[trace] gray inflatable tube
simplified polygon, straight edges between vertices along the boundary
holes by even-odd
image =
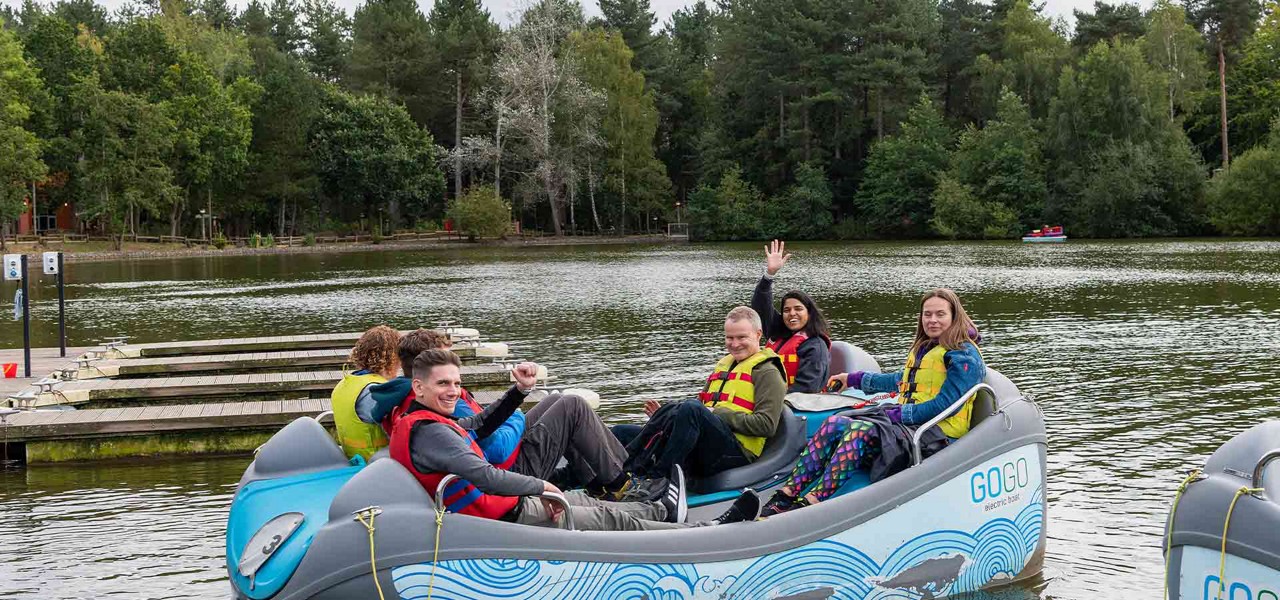
[[[681,530],[642,532],[593,532],[533,527],[448,513],[437,530],[433,503],[414,478],[394,460],[376,458],[367,466],[351,466],[324,430],[309,418],[292,423],[264,446],[240,483],[228,528],[228,564],[235,598],[324,599],[383,598],[654,598],[895,598],[942,597],[1003,585],[1039,574],[1046,544],[1045,477],[1045,431],[1039,407],[1022,397],[1006,377],[990,369],[985,409],[978,409],[970,433],[923,462],[889,478],[819,504],[755,522]],[[305,508],[303,486],[320,489],[332,484],[326,511]],[[352,515],[377,511],[373,542],[378,586],[374,582],[369,529]],[[722,511],[725,503],[703,507],[691,519]],[[257,563],[256,582],[245,578]],[[326,485],[326,474],[345,474]]]
[[[1237,600],[1280,600],[1280,420],[1257,425],[1231,439],[1211,455],[1198,478],[1191,483],[1171,510],[1171,518],[1166,528],[1166,577],[1170,600],[1195,600],[1218,598]],[[1227,531],[1224,554],[1223,528]]]

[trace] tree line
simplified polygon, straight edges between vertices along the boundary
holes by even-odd
[[[349,15],[328,0],[252,0],[239,14],[223,0],[144,0],[112,13],[89,0],[28,1],[0,10],[0,220],[13,221],[33,192],[41,206],[72,206],[82,222],[115,234],[200,232],[195,216],[216,216],[227,235],[438,227],[446,217],[478,236],[502,233],[511,219],[555,233],[643,233],[683,219],[701,239],[926,237],[1005,238],[1045,223],[1063,224],[1074,235],[1101,237],[1280,233],[1280,38],[1280,0],[1160,0],[1147,12],[1132,4],[1096,4],[1093,12],[1077,11],[1074,32],[1026,0],[793,0],[720,0],[687,6],[659,25],[646,0],[599,0],[602,17],[589,19],[575,0],[542,0],[532,4],[504,31],[477,0],[438,0],[427,14],[412,0],[370,0]]]

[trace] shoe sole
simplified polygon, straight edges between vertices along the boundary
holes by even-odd
[[[673,469],[674,477],[672,484],[668,486],[667,497],[676,507],[676,517],[673,522],[678,523],[682,523],[686,522],[688,509],[684,475],[682,469],[679,465],[675,465]]]

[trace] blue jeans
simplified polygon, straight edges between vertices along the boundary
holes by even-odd
[[[694,477],[705,477],[746,465],[751,462],[729,426],[697,400],[686,400],[677,403],[665,405],[655,413],[648,424],[636,431],[636,426],[613,426],[614,435],[621,440],[627,435],[628,469],[639,475],[654,477],[666,476],[674,464],[680,464],[686,473]],[[653,457],[642,464],[632,464],[651,444],[660,444]]]

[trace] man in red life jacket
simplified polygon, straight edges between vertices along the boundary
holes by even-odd
[[[544,493],[562,493],[569,503],[576,527],[587,530],[646,530],[683,528],[686,508],[682,474],[676,469],[670,492],[659,502],[604,502],[577,490],[566,494],[546,480],[565,451],[592,437],[609,435],[600,419],[589,411],[590,418],[581,418],[577,413],[559,412],[543,415],[548,430],[560,433],[539,438],[537,448],[526,448],[510,470],[501,469],[486,460],[475,440],[489,436],[520,405],[534,385],[538,365],[524,362],[512,370],[517,383],[499,400],[475,415],[460,419],[452,417],[461,392],[458,356],[449,351],[427,350],[415,358],[412,370],[413,403],[392,427],[390,456],[411,472],[431,495],[446,474],[456,474],[463,478],[445,489],[442,498],[434,498],[452,512],[531,525],[553,526],[559,515],[559,506],[538,496]],[[725,515],[708,525],[756,518],[759,508],[759,498],[745,493]],[[525,439],[525,446],[533,446],[533,440]]]

